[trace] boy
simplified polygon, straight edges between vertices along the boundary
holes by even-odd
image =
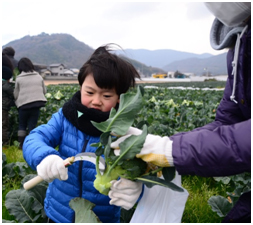
[[[92,125],[91,121],[100,122],[107,120],[112,107],[117,109],[120,95],[135,85],[135,78],[140,78],[138,73],[132,65],[113,54],[109,53],[109,45],[98,48],[80,70],[78,77],[80,89],[58,112],[54,114],[47,124],[39,126],[30,133],[26,138],[23,147],[24,158],[33,169],[37,169],[38,175],[50,183],[47,192],[45,202],[45,211],[51,222],[69,223],[74,222],[74,212],[69,206],[69,201],[76,197],[82,197],[96,204],[93,210],[100,220],[107,223],[120,222],[120,208],[109,203],[110,197],[100,194],[93,186],[93,182],[96,174],[95,167],[92,163],[85,161],[76,162],[68,168],[63,167],[63,160],[68,157],[73,156],[81,152],[95,152],[97,148],[89,146],[93,143],[99,142],[99,137],[102,133]],[[59,151],[55,150],[55,146],[59,146]]]

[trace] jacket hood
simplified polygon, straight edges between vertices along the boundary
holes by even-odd
[[[228,27],[226,26],[216,18],[215,18],[212,25],[210,33],[210,43],[212,48],[216,50],[220,50],[231,46],[234,44],[237,37],[237,34],[242,32],[244,28],[243,26],[235,27]]]
[[[234,76],[232,94],[231,92],[230,100],[236,103],[237,104],[238,103],[236,99],[235,98],[235,94],[237,78],[237,69],[239,53],[241,39],[244,34],[247,30],[248,28],[248,24],[243,27],[244,26],[232,27],[227,27],[216,18],[215,19],[212,26],[210,36],[210,42],[212,47],[217,50],[223,49],[227,47],[232,47],[235,42],[234,53],[234,57],[232,63],[232,68],[233,68],[232,72],[232,76]]]

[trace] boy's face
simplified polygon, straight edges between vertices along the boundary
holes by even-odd
[[[102,89],[97,86],[93,77],[93,75],[88,75],[85,79],[81,87],[81,103],[88,108],[93,108],[99,110],[103,112],[107,112],[111,110],[111,108],[115,107],[116,105],[119,101],[119,97],[116,92],[115,89]]]

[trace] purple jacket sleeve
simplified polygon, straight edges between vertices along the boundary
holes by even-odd
[[[196,129],[192,131],[183,133],[179,133],[170,137],[173,141],[172,155],[173,155],[174,164],[180,175],[186,174],[204,176],[227,176],[251,171],[251,119],[245,117],[239,106],[230,100],[231,90],[230,85],[231,83],[228,79],[223,98],[218,108],[215,121],[202,127]]]
[[[182,135],[177,135],[170,137],[173,141],[173,151],[172,153],[176,169],[181,175],[186,174],[204,176],[227,176],[237,174],[244,172],[250,172],[251,164],[251,118],[249,120],[231,125],[225,125],[219,126],[213,130],[203,129],[197,130],[192,132],[188,132]]]

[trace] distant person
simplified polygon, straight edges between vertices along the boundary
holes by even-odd
[[[112,108],[118,109],[121,94],[127,92],[129,88],[135,86],[135,78],[141,78],[136,70],[130,63],[111,53],[111,45],[108,45],[97,48],[80,70],[78,77],[80,88],[66,104],[56,113],[52,117],[47,123],[36,128],[26,137],[23,147],[23,154],[25,159],[32,169],[37,170],[38,175],[50,183],[47,190],[45,201],[45,210],[50,222],[65,223],[73,223],[75,220],[75,212],[69,207],[69,202],[76,197],[81,197],[90,201],[97,205],[92,209],[102,222],[107,223],[113,223],[120,222],[120,207],[111,205],[109,197],[98,192],[93,185],[96,173],[95,165],[87,161],[77,162],[67,168],[64,167],[63,160],[82,152],[96,152],[96,147],[89,146],[93,143],[100,142],[101,131],[94,127],[91,121],[99,122],[106,121],[109,117],[110,112]],[[125,184],[125,188],[130,187],[142,192],[142,183],[129,181]],[[54,149],[59,146],[58,150]]]
[[[43,79],[39,73],[34,70],[34,66],[30,59],[26,58],[21,58],[18,64],[18,69],[20,72],[19,76],[17,76],[15,84],[14,95],[16,105],[18,109],[19,117],[18,140],[20,144],[20,148],[22,149],[23,142],[26,136],[30,131],[36,127],[40,112],[40,108],[45,106],[47,101],[45,97],[46,91],[46,87]]]
[[[7,55],[11,61],[13,66],[13,74],[15,78],[19,73],[18,68],[18,60],[14,58],[15,54],[15,50],[11,47],[5,47],[2,52],[2,53]]]
[[[224,93],[217,110],[215,121],[204,126],[200,127],[188,132],[181,132],[169,137],[167,136],[162,137],[157,135],[148,134],[142,150],[136,157],[140,158],[147,162],[164,167],[174,167],[180,175],[196,175],[206,177],[229,176],[251,171],[251,64],[251,2],[207,2],[206,5],[215,17],[210,34],[212,47],[217,50],[228,48],[227,59],[227,67],[228,77]],[[246,190],[240,197],[232,209],[224,219],[223,222],[251,222],[251,192]],[[119,189],[112,187],[112,195],[118,196],[115,199],[115,205],[122,205],[128,199],[118,197],[125,191],[124,188]],[[122,141],[131,134],[137,135],[141,133],[141,130],[131,127],[126,135],[122,137],[112,144],[112,148],[117,148]]]
[[[13,67],[12,63],[9,58],[6,54],[2,54],[2,145],[8,145],[9,143],[9,111],[14,101],[13,90],[14,92],[14,85],[10,85],[10,79],[12,78],[13,74]]]

